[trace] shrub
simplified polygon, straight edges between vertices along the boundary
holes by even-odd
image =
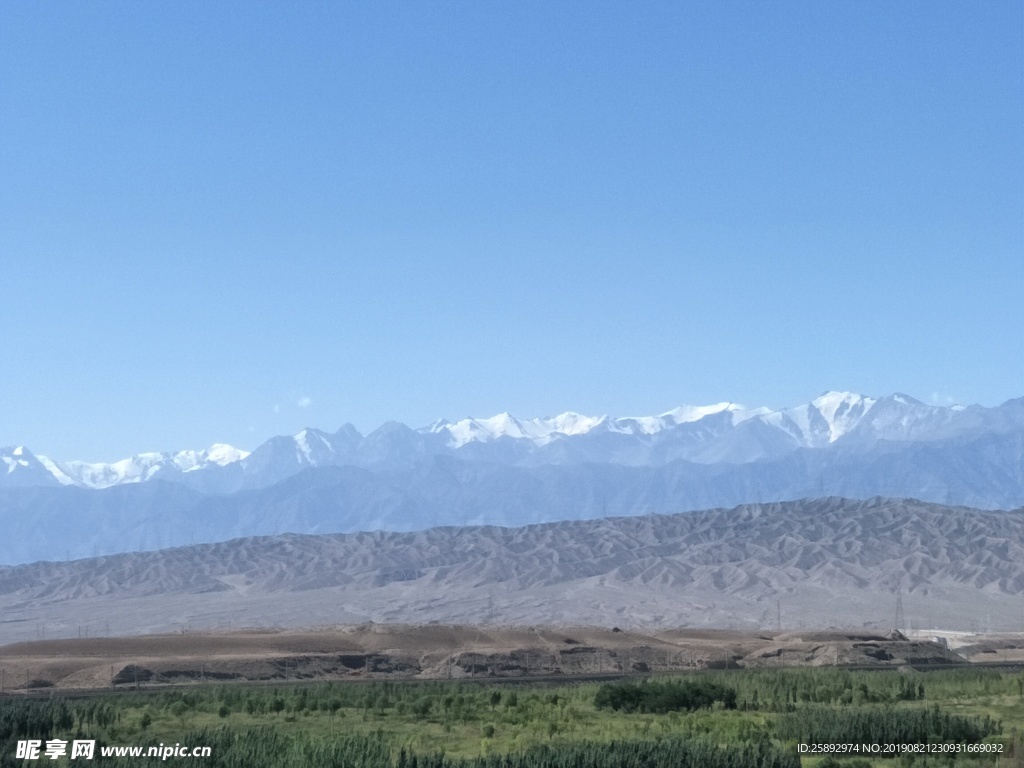
[[[706,681],[670,681],[666,682],[645,682],[641,684],[626,683],[612,683],[601,685],[595,697],[595,706],[599,709],[609,708],[616,711],[634,712],[658,714],[674,711],[708,708],[736,709],[736,692],[730,688]]]

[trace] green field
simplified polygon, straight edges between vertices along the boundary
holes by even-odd
[[[16,759],[16,741],[28,739],[96,739],[99,745],[211,745],[211,758],[171,758],[163,764],[237,767],[342,766],[349,768],[592,768],[684,768],[688,765],[730,768],[793,768],[800,766],[1024,766],[1024,674],[974,669],[928,672],[894,671],[851,671],[831,669],[710,671],[685,676],[586,684],[528,684],[471,682],[337,683],[280,687],[213,686],[145,694],[121,694],[82,699],[0,700],[0,767],[35,764],[74,765],[88,761],[67,759],[31,761]],[[797,743],[981,743],[1002,745],[1000,755],[906,755],[888,758],[860,753],[833,758],[797,754]],[[101,757],[98,753],[92,763],[126,766],[161,764],[160,758]]]

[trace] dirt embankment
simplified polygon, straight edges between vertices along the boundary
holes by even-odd
[[[580,627],[567,628],[379,625],[372,624],[312,631],[256,631],[59,640],[19,643],[0,647],[0,683],[5,694],[44,689],[75,690],[244,681],[274,682],[357,679],[426,679],[564,677],[748,667],[887,665],[927,665],[965,663],[964,658],[938,643],[878,633],[820,632],[751,633],[684,629],[646,632]]]

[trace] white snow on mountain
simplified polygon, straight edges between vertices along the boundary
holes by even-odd
[[[732,425],[772,413],[768,408],[747,409],[743,406],[728,401],[706,406],[680,406],[657,416],[645,416],[610,418],[606,416],[588,416],[571,411],[552,417],[519,420],[505,412],[489,418],[467,418],[454,423],[440,419],[422,430],[434,434],[448,432],[451,437],[449,447],[458,448],[472,442],[487,442],[502,437],[531,440],[534,444],[541,446],[560,436],[574,436],[586,434],[598,429],[629,435],[650,435],[684,424],[693,423],[724,412],[730,414]]]
[[[205,451],[205,458],[206,462],[222,466],[242,460],[248,456],[250,452],[235,448],[227,444],[219,443],[215,443],[210,448]]]
[[[37,457],[40,462],[46,469],[62,485],[77,485],[75,479],[67,474],[57,463],[44,456]]]
[[[717,404],[705,406],[681,406],[661,414],[660,420],[670,419],[674,424],[691,423],[700,420],[705,417],[726,411],[731,412],[745,412],[744,407],[733,403],[722,402]]]
[[[548,436],[552,433],[567,435],[577,435],[587,433],[607,421],[607,416],[592,417],[573,412],[567,412],[549,419],[532,419],[530,425],[536,425],[537,435]]]
[[[486,442],[503,437],[509,437],[517,439],[528,439],[539,445],[547,444],[555,435],[577,435],[584,434],[606,421],[606,416],[592,417],[572,412],[567,412],[551,418],[536,418],[528,420],[519,420],[505,412],[489,418],[478,419],[469,418],[453,423],[442,420],[438,421],[426,428],[427,432],[438,433],[446,431],[451,435],[450,446],[457,448],[474,441]]]
[[[67,474],[79,481],[80,484],[93,488],[104,488],[125,483],[139,482],[151,478],[160,467],[161,463],[170,460],[170,454],[149,452],[111,463],[91,463],[79,461],[70,461],[61,465]]]
[[[332,446],[328,436],[316,429],[306,428],[292,436],[296,446],[296,457],[302,465],[318,466],[324,459],[332,454]]]
[[[7,473],[11,474],[20,466],[26,467],[29,466],[29,462],[23,458],[24,446],[17,446],[9,454],[2,457],[3,462],[7,465]]]
[[[467,418],[454,423],[441,420],[435,422],[424,430],[433,433],[448,432],[451,436],[450,447],[457,448],[474,441],[486,442],[502,437],[531,440],[537,445],[545,445],[559,435],[569,436],[582,435],[601,427],[617,433],[649,435],[681,424],[695,422],[707,416],[725,412],[733,414],[733,424],[769,412],[767,408],[748,410],[734,403],[724,402],[706,406],[681,406],[657,416],[626,417],[611,419],[607,416],[588,416],[571,411],[552,417],[519,420],[505,412],[489,418]]]
[[[206,450],[184,450],[173,454],[164,452],[145,452],[126,459],[108,463],[93,463],[80,461],[57,462],[44,456],[36,457],[62,485],[78,485],[89,488],[100,489],[128,483],[144,482],[162,473],[173,472],[193,472],[213,465],[222,466],[244,459],[250,453],[225,444],[216,443]]]
[[[765,423],[780,429],[790,435],[800,447],[819,447],[835,442],[854,429],[874,406],[878,400],[850,392],[828,391],[809,403],[759,416]]]
[[[310,463],[310,457],[312,453],[312,448],[309,441],[310,435],[310,430],[305,429],[293,436],[300,454],[306,463]]]
[[[830,391],[813,400],[812,404],[823,417],[828,426],[829,442],[834,442],[847,433],[870,411],[877,400],[849,392],[838,392]]]
[[[683,405],[654,416],[618,417],[590,416],[571,411],[549,417],[520,419],[506,412],[486,418],[467,418],[454,422],[439,420],[416,431],[387,424],[380,433],[364,436],[349,425],[332,434],[308,427],[289,437],[272,438],[248,462],[249,452],[219,443],[201,451],[149,452],[111,463],[58,462],[20,447],[0,449],[0,484],[11,486],[59,483],[97,489],[157,479],[185,482],[200,489],[221,488],[223,493],[239,487],[258,487],[278,481],[305,467],[404,461],[449,452],[454,457],[498,462],[609,463],[633,466],[656,465],[680,459],[701,464],[721,462],[741,464],[779,456],[796,449],[823,449],[837,443],[860,451],[880,441],[930,441],[993,430],[999,432],[1024,428],[1023,412],[1016,400],[995,408],[927,405],[903,394],[874,398],[847,391],[829,391],[802,405],[782,409],[750,408],[729,401],[700,406]],[[238,472],[206,475],[203,470],[238,465]]]
[[[181,451],[170,457],[172,463],[183,472],[195,471],[211,465],[223,466],[244,459],[250,453],[226,444],[216,443],[209,448],[201,451],[187,450]]]

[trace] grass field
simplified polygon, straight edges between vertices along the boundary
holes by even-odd
[[[641,760],[645,744],[696,743],[735,750],[771,747],[788,765],[835,766],[836,759],[795,755],[798,741],[875,741],[890,724],[908,741],[980,741],[1003,744],[1000,756],[866,758],[852,754],[839,759],[840,766],[1024,766],[1024,674],[972,669],[929,672],[816,669],[716,671],[603,684],[498,684],[476,681],[351,684],[341,683],[276,687],[214,686],[163,692],[153,695],[122,694],[83,699],[0,702],[0,766],[28,764],[12,760],[18,738],[91,738],[108,745],[217,743],[221,752],[201,765],[299,765],[313,754],[321,765],[369,766],[396,764],[402,753],[424,757],[444,753],[449,761],[438,765],[458,765],[457,760],[526,753],[538,748],[559,756],[584,748],[611,754],[613,742],[632,743],[628,758],[608,765],[682,768],[672,763]],[[331,756],[329,746],[344,742],[379,762],[351,762],[360,758]],[[230,753],[266,740],[265,761],[251,755],[235,762]],[[758,756],[743,758],[730,754],[728,765],[777,765]],[[693,690],[712,691],[713,697],[695,704],[685,697]],[[17,720],[31,709],[41,724]],[[614,710],[606,701],[627,701],[627,706]],[[522,765],[549,765],[539,756]],[[129,758],[119,758],[116,765],[130,765]],[[61,759],[47,764],[74,764]]]

